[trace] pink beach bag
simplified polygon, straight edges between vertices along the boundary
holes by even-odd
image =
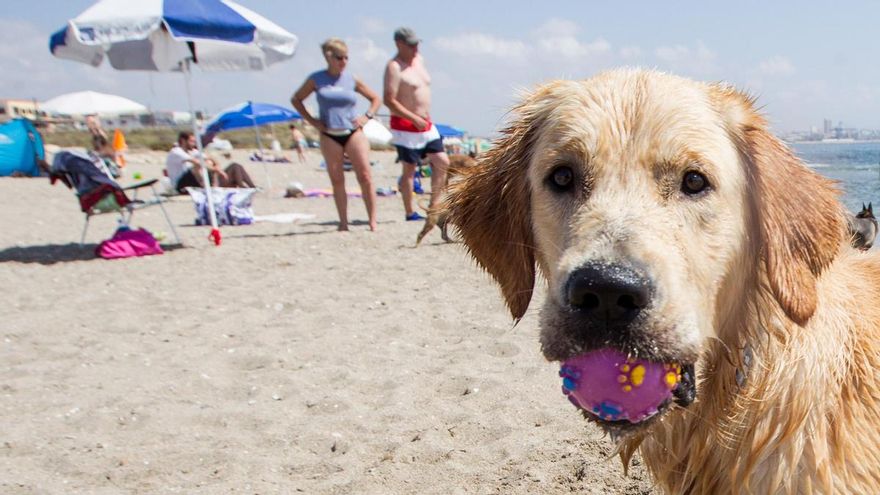
[[[163,251],[157,240],[145,229],[131,230],[125,229],[121,229],[116,232],[112,238],[104,241],[96,247],[96,255],[105,259],[113,259],[163,254]]]

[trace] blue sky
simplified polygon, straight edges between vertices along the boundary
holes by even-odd
[[[500,126],[519,89],[553,78],[581,79],[607,68],[629,65],[657,68],[700,80],[725,80],[756,95],[775,129],[780,132],[821,126],[824,117],[851,127],[880,128],[880,2],[840,2],[837,8],[829,2],[758,1],[718,2],[457,1],[407,2],[358,1],[238,0],[242,4],[270,18],[301,38],[298,52],[292,60],[260,73],[195,73],[194,95],[197,108],[213,111],[250,98],[287,105],[290,95],[308,73],[323,67],[319,44],[332,35],[346,39],[350,48],[350,70],[379,92],[384,64],[393,53],[392,30],[401,25],[412,26],[423,40],[423,52],[434,80],[434,118],[487,136]],[[98,69],[52,58],[47,49],[48,35],[94,2],[87,0],[30,0],[0,14],[0,56],[0,97],[46,99],[70,91],[89,89],[127,96],[155,109],[185,109],[182,76],[174,74],[123,73],[104,67]]]

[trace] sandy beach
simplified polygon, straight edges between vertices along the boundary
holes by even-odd
[[[307,164],[267,164],[274,186],[255,196],[255,214],[304,213],[316,216],[310,220],[224,228],[221,248],[207,242],[208,229],[193,226],[194,210],[188,197],[173,197],[166,205],[184,243],[159,256],[109,261],[94,257],[94,245],[113,234],[114,215],[93,218],[84,248],[78,246],[83,219],[71,190],[44,179],[0,179],[0,284],[5,298],[0,310],[0,491],[6,494],[231,493],[420,493],[652,493],[652,484],[637,459],[626,478],[609,440],[583,419],[561,394],[557,366],[541,358],[537,335],[537,310],[544,295],[539,290],[527,316],[514,327],[496,287],[457,244],[444,244],[436,229],[417,250],[412,247],[423,222],[405,222],[400,197],[379,197],[379,233],[368,232],[362,200],[350,198],[351,233],[338,233],[332,198],[283,199],[283,184],[297,180],[308,188],[330,188],[317,151],[310,150]],[[130,153],[126,176],[158,177],[164,164],[164,153]],[[389,152],[372,152],[376,187],[393,187],[400,169]],[[137,212],[133,224],[172,238],[158,207]],[[268,185],[262,165],[244,161],[245,151],[235,155],[263,188]],[[353,173],[346,173],[349,191],[358,190]]]

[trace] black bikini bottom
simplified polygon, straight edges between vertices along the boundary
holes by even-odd
[[[345,135],[335,135],[329,134],[325,132],[321,133],[339,144],[344,149],[346,145],[350,138],[354,135],[357,130],[355,130],[350,133]]]

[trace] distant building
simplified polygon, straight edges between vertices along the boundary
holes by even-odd
[[[823,134],[826,136],[830,136],[833,131],[833,125],[831,120],[829,119],[824,119],[823,124]]]
[[[11,99],[0,99],[0,120],[6,120],[19,117],[26,118],[32,121],[40,120],[46,116],[45,112],[40,111],[37,103],[33,100]]]
[[[171,111],[156,111],[152,113],[153,125],[164,126],[179,126],[189,124],[192,122],[192,116],[189,112]]]

